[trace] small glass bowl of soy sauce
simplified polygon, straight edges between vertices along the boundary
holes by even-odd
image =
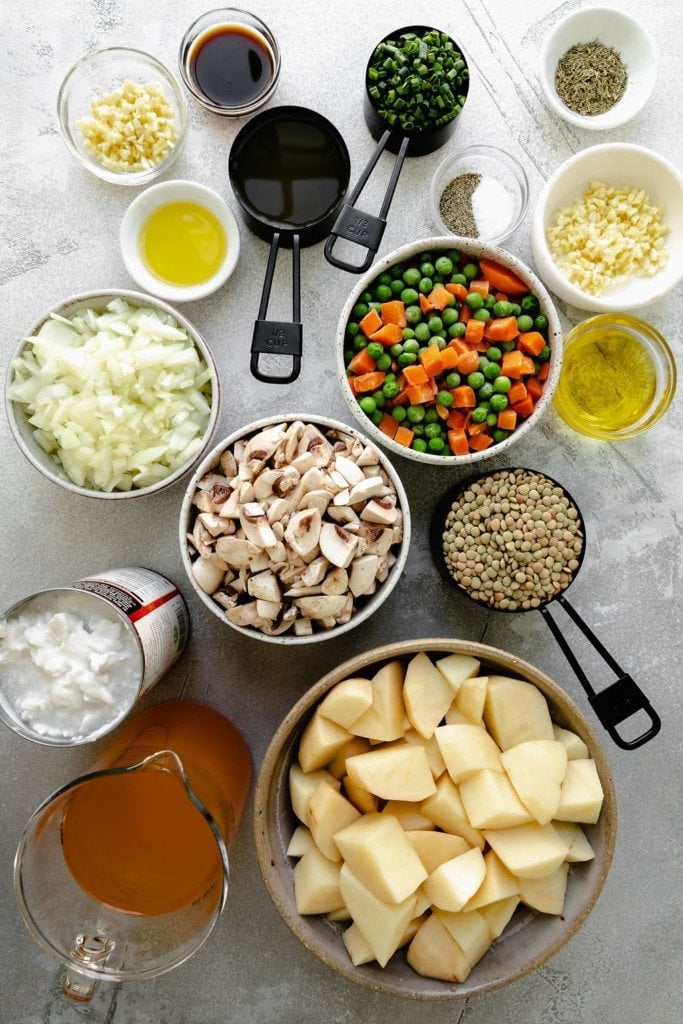
[[[235,8],[222,8],[206,12],[188,28],[181,42],[179,57],[180,72],[184,83],[195,99],[207,109],[222,116],[243,116],[255,112],[272,97],[279,79],[281,62],[280,49],[274,36],[265,23],[251,13]]]

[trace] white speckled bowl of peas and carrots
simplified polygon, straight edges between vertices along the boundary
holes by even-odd
[[[558,383],[562,359],[562,334],[557,312],[543,284],[523,262],[497,246],[463,237],[430,237],[393,250],[359,278],[341,313],[336,336],[337,367],[342,392],[353,414],[368,434],[390,451],[423,464],[468,466],[501,454],[534,427],[549,406]]]

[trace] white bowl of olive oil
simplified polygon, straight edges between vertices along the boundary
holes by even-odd
[[[141,193],[128,207],[121,224],[119,240],[123,260],[129,274],[144,291],[168,301],[193,301],[212,294],[226,282],[236,266],[240,249],[240,232],[235,216],[219,194],[207,186],[187,180],[174,180],[153,185]]]

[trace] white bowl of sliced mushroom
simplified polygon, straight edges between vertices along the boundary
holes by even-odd
[[[217,616],[244,635],[283,645],[316,642],[346,632],[368,618],[391,593],[405,565],[410,541],[410,514],[401,479],[385,455],[357,429],[324,417],[287,415],[255,421],[221,441],[202,461],[188,486],[180,516],[180,544],[185,571],[202,601]]]

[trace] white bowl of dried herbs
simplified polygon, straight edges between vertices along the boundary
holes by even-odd
[[[637,115],[650,97],[655,83],[657,71],[657,53],[651,38],[637,21],[615,8],[594,7],[581,10],[561,20],[544,41],[540,54],[539,77],[546,101],[555,113],[568,122],[590,130],[606,130],[622,125]]]

